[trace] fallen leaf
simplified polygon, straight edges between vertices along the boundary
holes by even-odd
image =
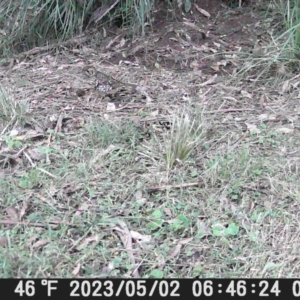
[[[27,153],[29,154],[30,158],[37,161],[40,161],[47,158],[46,153],[40,151],[39,148],[35,148],[33,149],[27,149]]]
[[[147,199],[142,197],[142,192],[143,191],[139,190],[135,193],[135,200],[139,205],[143,205],[146,201],[146,200]]]
[[[168,215],[170,217],[174,216],[173,215],[172,212],[170,208],[165,208],[164,210],[167,216]]]
[[[114,103],[109,102],[107,105],[107,111],[115,111],[116,109],[116,107]]]
[[[79,262],[78,264],[72,272],[73,277],[74,276],[77,276],[80,270],[81,266],[81,265]]]
[[[259,133],[261,132],[257,127],[256,125],[247,123],[245,122],[246,125],[248,130],[251,132],[249,133]]]
[[[283,83],[282,90],[282,94],[288,91],[290,87],[290,82],[291,81],[287,80]]]
[[[1,170],[0,173],[0,179],[5,178],[5,176],[11,173],[12,172],[8,169],[4,169],[6,170]]]
[[[149,235],[143,235],[138,232],[134,231],[130,231],[130,233],[132,238],[141,242],[150,242],[151,238],[151,236]]]
[[[154,110],[156,111],[152,111],[150,114],[150,116],[154,117],[158,116],[159,112],[158,110]]]
[[[6,237],[2,236],[0,236],[0,247],[6,247],[8,245],[8,241]]]
[[[35,242],[32,246],[32,248],[38,248],[43,246],[49,243],[49,240],[42,240]]]
[[[242,90],[241,92],[242,96],[246,97],[247,98],[252,99],[253,97],[251,94],[246,91]]]
[[[182,240],[177,244],[183,245],[187,244],[194,239],[193,238],[192,236],[191,238],[187,238],[183,240]]]
[[[210,18],[211,16],[207,11],[201,8],[196,4],[194,4],[196,8],[198,11],[199,12],[205,16],[205,17]]]
[[[178,243],[175,248],[173,252],[169,255],[169,258],[173,258],[179,254],[182,247],[184,245],[188,243],[192,240],[193,240],[192,236],[191,238],[187,238],[179,242]]]
[[[200,65],[197,60],[193,60],[190,64],[190,68],[194,69],[195,70],[199,69]]]
[[[97,234],[96,236],[89,237],[87,238],[80,244],[75,248],[79,251],[80,251],[85,248],[88,244],[95,241],[98,242],[99,238]]]
[[[16,209],[12,207],[8,207],[6,210],[7,213],[11,220],[15,221],[19,221],[19,215]]]
[[[178,244],[177,244],[173,252],[169,254],[171,255],[168,256],[168,259],[171,259],[175,257],[179,254],[182,247],[182,245]]]
[[[259,103],[261,104],[259,105],[264,105],[265,103],[265,95],[261,95]]]
[[[217,72],[220,70],[218,65],[216,64],[212,65],[211,64],[210,68]]]
[[[14,129],[10,131],[9,136],[13,137],[11,136],[17,136],[19,133],[20,132],[16,129]]]
[[[294,132],[294,129],[293,128],[281,127],[282,128],[278,128],[274,131],[278,132],[283,133],[290,133]]]
[[[81,204],[77,211],[76,210],[75,216],[80,216],[84,210],[85,211],[88,210],[90,205],[88,203],[84,202],[85,203]]]
[[[107,277],[111,271],[115,269],[114,264],[113,262],[109,262],[108,266],[104,266],[101,271],[100,273],[100,277]]]
[[[29,202],[31,195],[30,196],[26,198],[23,202],[23,203],[20,213],[19,219],[22,220],[22,219],[26,212],[29,204]]]

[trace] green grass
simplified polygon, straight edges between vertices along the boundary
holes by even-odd
[[[104,16],[96,12],[99,7],[99,3],[94,0],[83,1],[69,0],[19,0],[15,1],[5,0],[0,3],[0,23],[2,30],[0,41],[0,49],[5,57],[9,57],[12,52],[16,53],[27,51],[35,47],[47,45],[65,41],[83,33],[87,24],[97,26],[107,23],[113,24],[117,22],[131,30],[131,34],[145,34],[146,27],[151,24],[150,12],[154,1],[121,0],[115,8],[111,10],[111,1],[102,1],[103,9],[110,9]]]
[[[235,77],[242,86],[241,90],[227,89],[229,80],[222,85],[202,86],[201,93],[192,96],[189,104],[167,98],[161,92],[155,100],[167,113],[170,126],[159,126],[156,122],[148,128],[143,117],[152,119],[157,106],[150,106],[132,114],[122,110],[106,114],[101,109],[101,100],[92,100],[59,97],[47,99],[49,94],[25,93],[26,89],[1,89],[0,100],[0,277],[115,277],[130,278],[138,275],[143,278],[232,277],[299,277],[298,252],[300,193],[298,160],[299,146],[299,135],[297,78],[291,79],[294,88],[287,97],[282,91],[282,80],[274,76],[273,82],[265,81],[250,82],[241,77]],[[63,79],[73,80],[74,69],[65,68]],[[232,100],[240,110],[230,112],[222,108],[234,106]],[[191,79],[181,74],[180,84],[184,85]],[[30,79],[31,72],[37,77],[38,70],[24,70]],[[242,89],[252,95],[251,99],[243,97]],[[267,99],[265,104],[258,103],[263,95]],[[262,58],[267,62],[270,56]],[[275,81],[280,83],[274,89]]]
[[[2,219],[14,220],[14,214],[7,208],[13,208],[16,217],[14,226],[2,226],[0,233],[7,241],[7,247],[0,247],[1,277],[70,277],[75,272],[84,277],[107,276],[131,277],[138,265],[141,277],[216,277],[297,276],[300,270],[289,268],[288,258],[296,255],[290,244],[297,235],[292,229],[298,222],[293,212],[299,201],[298,171],[290,158],[277,155],[278,149],[291,142],[288,137],[271,134],[265,129],[259,134],[250,136],[237,150],[230,150],[225,139],[220,139],[220,146],[206,151],[201,143],[183,152],[182,142],[195,137],[204,136],[204,132],[193,131],[189,136],[179,134],[180,130],[189,128],[180,114],[171,117],[177,129],[164,133],[164,138],[155,137],[151,138],[151,149],[160,149],[160,157],[143,155],[141,151],[149,143],[141,139],[138,127],[124,120],[111,124],[104,120],[91,120],[81,131],[80,137],[61,133],[45,148],[50,164],[43,159],[32,164],[27,162],[27,156],[23,157],[25,163],[21,169],[12,169],[12,173],[0,179]],[[124,234],[121,224],[126,224],[132,235],[140,234],[133,242],[134,264],[118,233]],[[168,156],[178,157],[178,143],[185,156],[177,164],[170,165]],[[16,154],[25,144],[30,148],[37,148],[31,140],[13,148]],[[204,113],[193,118],[201,120],[201,124],[209,124]],[[191,186],[185,185],[198,181],[198,185]],[[205,142],[212,146],[214,138]],[[20,220],[20,213],[23,209],[23,216]],[[112,145],[116,146],[105,152]]]

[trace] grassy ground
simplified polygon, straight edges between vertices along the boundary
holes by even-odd
[[[78,64],[76,52],[66,58],[45,55],[29,65],[14,69],[10,82],[3,84],[0,102],[1,119],[0,186],[0,277],[153,277],[157,278],[166,277],[300,277],[300,271],[298,262],[300,194],[299,177],[299,101],[298,76],[263,78],[256,82],[251,82],[252,74],[241,74],[225,77],[222,81],[206,85],[202,83],[197,86],[197,92],[182,96],[181,91],[187,89],[191,79],[190,74],[177,75],[164,70],[148,75],[149,93],[142,93],[141,105],[127,107],[128,111],[106,111],[107,105],[104,100],[70,97],[69,84],[75,81],[74,69]],[[156,87],[163,81],[169,83],[169,89],[163,92]],[[45,84],[36,84],[38,78],[46,77]],[[165,123],[151,122],[161,116]],[[52,70],[62,70],[61,76]]]

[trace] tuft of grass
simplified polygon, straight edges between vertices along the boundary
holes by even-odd
[[[255,81],[262,80],[266,80],[269,78],[276,86],[278,82],[273,80],[274,74],[278,77],[284,78],[291,72],[295,72],[299,69],[300,47],[300,4],[295,0],[282,1],[284,0],[274,0],[269,3],[269,8],[273,11],[273,15],[271,15],[269,9],[266,11],[268,23],[271,19],[277,22],[277,24],[284,25],[284,31],[276,29],[269,31],[269,39],[255,45],[252,54],[240,52],[241,53],[236,53],[240,58],[241,65],[233,77],[235,81],[237,76],[243,76],[248,74],[255,76]],[[270,24],[265,26],[269,28]]]
[[[202,121],[203,116],[197,114],[197,117],[193,117],[186,109],[182,113],[175,113],[171,118],[171,128],[170,135],[165,136],[166,150],[166,155],[167,169],[172,169],[176,162],[186,160],[194,149],[200,145],[203,141],[204,127]]]
[[[99,11],[99,2],[95,0],[80,1],[74,0],[19,0],[15,1],[5,0],[0,2],[0,24],[2,32],[2,38],[0,41],[0,49],[4,55],[10,55],[12,49],[18,52],[26,51],[34,47],[45,45],[52,41],[63,41],[76,35],[81,34],[90,18],[93,13],[97,14],[97,8]],[[133,30],[135,34],[140,34],[145,35],[145,28],[151,24],[151,11],[155,1],[148,0],[144,1],[132,0],[121,0],[117,6],[108,13],[109,19],[111,24],[119,21],[121,26]],[[109,9],[112,1],[101,1],[101,4],[104,9]],[[102,24],[107,18],[100,19]]]
[[[26,99],[22,100],[21,102],[14,99],[13,92],[11,91],[6,90],[2,87],[0,85],[0,119],[3,121],[7,124],[11,124],[17,121],[21,122],[24,119],[29,107]]]
[[[25,51],[31,49],[32,47],[44,45],[52,40],[57,40],[61,41],[81,33],[83,29],[84,22],[95,1],[93,0],[83,1],[81,6],[78,1],[70,0],[19,0],[15,1],[5,0],[0,3],[0,24],[4,38],[0,41],[0,47],[3,53],[9,55],[12,49],[19,51]]]
[[[126,28],[132,31],[132,34],[139,34],[145,36],[147,26],[151,26],[151,12],[154,5],[156,1],[150,0],[146,0],[142,1],[136,0],[120,0],[120,6],[116,10],[110,17],[112,23],[114,20],[118,20],[121,22],[121,26]]]
[[[287,32],[288,37],[287,42],[287,49],[291,49],[291,53],[298,58],[300,57],[300,6],[299,1],[294,1],[296,0],[290,1],[291,0],[286,1],[280,0],[280,5],[282,13],[284,17],[284,22]]]

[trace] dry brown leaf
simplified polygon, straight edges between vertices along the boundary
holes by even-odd
[[[122,38],[119,42],[119,43],[114,46],[113,50],[116,51],[123,47],[125,45],[126,41],[126,39]]]
[[[91,164],[93,164],[97,163],[98,160],[109,153],[116,149],[117,149],[117,147],[113,145],[110,145],[107,147],[108,148],[101,151],[91,160]]]
[[[107,277],[110,273],[113,269],[114,271],[115,266],[114,268],[114,264],[113,262],[109,262],[108,266],[104,266],[101,271],[100,273],[100,277]]]
[[[180,241],[178,244],[183,245],[187,244],[194,239],[192,238],[194,237],[189,237],[191,238],[187,238],[185,239]]]
[[[8,207],[6,210],[7,213],[11,220],[15,221],[19,221],[20,219],[19,220],[19,215],[17,209],[13,207]]]
[[[251,94],[244,90],[241,90],[242,97],[243,96],[247,98],[252,99],[253,97]]]
[[[274,131],[282,133],[286,133],[286,134],[294,132],[294,129],[292,128],[284,127],[280,127],[282,128],[278,128]]]
[[[12,172],[8,169],[4,169],[6,170],[1,170],[0,173],[0,179],[5,178],[5,176],[11,173]]]
[[[149,235],[143,235],[138,232],[134,231],[130,231],[131,237],[136,240],[140,242],[150,242],[151,238],[151,236]]]
[[[20,141],[24,141],[33,139],[45,137],[43,136],[45,135],[41,133],[34,130],[28,130],[25,135],[16,136],[15,139]]]
[[[255,207],[255,203],[253,202],[251,202],[250,207],[250,212],[252,212]]]
[[[259,133],[261,132],[257,127],[255,124],[250,124],[245,122],[246,125],[248,130],[251,132],[249,133]]]
[[[107,103],[107,109],[106,107],[107,111],[115,111],[116,109],[116,107],[114,103],[110,102]]]
[[[220,71],[219,66],[218,64],[213,64],[215,65],[211,65],[210,68],[217,72]]]
[[[80,251],[86,247],[89,243],[94,242],[98,242],[99,240],[99,236],[97,235],[94,236],[86,238],[83,242],[76,247],[77,250]]]
[[[261,95],[259,103],[261,104],[259,105],[264,105],[265,103],[265,95]]]
[[[20,131],[15,128],[11,130],[9,134],[9,136],[13,137],[11,136],[17,136],[18,135]]]
[[[73,194],[74,193],[81,188],[80,186],[73,184],[75,183],[69,183],[71,184],[66,184],[62,186],[64,194],[69,195]]]
[[[283,83],[282,90],[282,94],[288,91],[290,87],[290,82],[291,81],[287,80]]]
[[[73,271],[72,270],[72,275],[75,276],[77,276],[80,270],[81,266],[81,265],[79,262]]]
[[[90,205],[88,203],[84,202],[85,203],[81,204],[77,211],[76,210],[75,216],[80,216],[84,210],[85,211],[88,210]]]
[[[195,70],[198,70],[200,67],[200,65],[197,60],[193,60],[192,62],[191,60],[190,67],[191,68]]]
[[[8,245],[8,241],[6,237],[4,236],[0,236],[0,247],[6,247]]]
[[[40,161],[44,159],[46,159],[47,156],[46,153],[41,152],[38,148],[33,148],[35,149],[27,149],[27,153],[29,154],[30,158],[36,161]]]
[[[200,220],[198,220],[197,223],[198,233],[202,234],[203,238],[204,236],[208,236],[211,235],[211,231],[210,229],[204,221]],[[226,201],[225,198],[224,200]]]
[[[175,257],[179,254],[182,247],[182,245],[178,244],[177,244],[173,252],[169,254],[171,255],[168,256],[169,259],[171,259]]]
[[[132,237],[130,232],[125,222],[121,220],[118,221],[120,227],[117,226],[113,228],[115,229],[117,233],[121,240],[127,252],[131,262],[132,266],[134,266],[136,265],[135,258],[132,251]],[[138,278],[140,277],[137,267],[133,271],[133,277]]]
[[[184,245],[188,243],[192,240],[193,240],[192,236],[191,238],[187,238],[179,242],[176,246],[174,250],[169,256],[171,258],[173,258],[179,254],[182,247]]]
[[[23,202],[23,203],[20,213],[19,219],[22,220],[22,219],[26,212],[29,204],[29,202],[31,195],[27,197]]]
[[[143,205],[146,201],[146,198],[143,198],[142,192],[143,191],[139,190],[135,193],[135,200],[139,205]]]
[[[32,248],[38,248],[43,246],[49,243],[49,240],[42,240],[35,242],[32,246]]]
[[[205,16],[205,17],[210,18],[211,16],[207,11],[201,8],[196,4],[194,4],[198,12],[199,12]]]
[[[173,215],[172,212],[170,208],[165,208],[164,210],[167,216],[168,215],[170,217],[174,216]]]

